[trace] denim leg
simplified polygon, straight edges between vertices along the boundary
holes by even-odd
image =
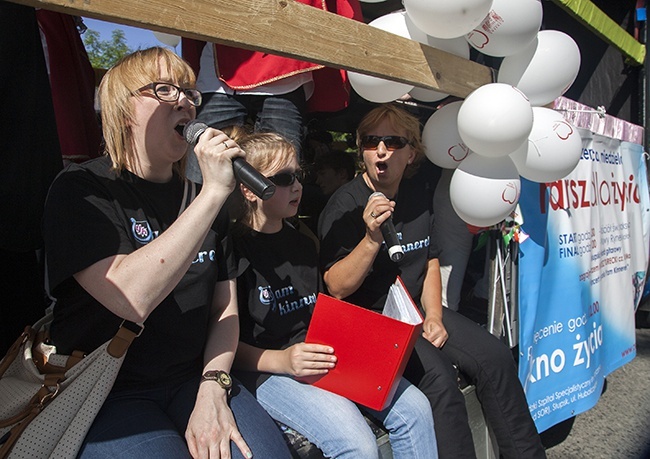
[[[304,88],[301,87],[294,91],[286,94],[264,97],[262,108],[257,114],[255,125],[255,132],[275,132],[280,134],[287,138],[296,148],[299,158],[302,158],[302,144],[304,137],[304,115],[306,111],[306,102]]]
[[[442,351],[420,336],[416,341],[415,346],[403,376],[424,393],[432,410],[439,457],[445,459],[476,459],[475,451],[463,394],[458,387],[457,375],[452,363]]]
[[[184,431],[180,433],[177,427],[164,410],[166,388],[160,388],[144,391],[121,391],[116,394],[110,394],[95,419],[84,441],[78,458],[131,458],[135,459],[150,458],[189,458],[190,456],[184,437]]]
[[[203,101],[201,105],[197,110],[197,119],[211,127],[221,129],[232,126],[243,126],[248,115],[248,109],[239,96],[229,95],[221,93],[207,93],[203,95]]]
[[[432,413],[426,396],[407,380],[402,378],[390,405],[380,412],[366,408],[363,409],[379,420],[389,432],[389,437],[394,459],[437,459],[438,455]]]
[[[302,434],[321,449],[326,457],[333,457],[341,459],[378,459],[378,450],[375,436],[359,410],[354,403],[340,396],[282,375],[273,375],[257,389],[257,398],[259,402],[273,418]]]
[[[142,459],[149,458],[178,459],[190,457],[184,435],[190,415],[194,407],[199,383],[199,377],[180,384],[171,384],[148,390],[131,390],[110,394],[100,411],[86,437],[79,458],[125,458]],[[257,402],[254,397],[241,386],[238,381],[234,380],[230,405],[240,432],[256,457],[290,458],[290,453],[277,426]],[[235,444],[231,443],[232,459],[243,459],[243,456]]]
[[[203,101],[201,105],[197,110],[197,119],[211,127],[218,129],[233,126],[243,126],[246,120],[248,113],[247,108],[235,96],[219,93],[205,93],[203,96]],[[194,151],[190,148],[188,152],[187,162],[185,171],[187,178],[198,183],[202,183],[202,176],[198,162]]]
[[[483,407],[487,421],[493,429],[499,448],[500,455],[504,458],[545,458],[546,454],[529,411],[524,392],[519,380],[513,356],[507,346],[474,322],[453,311],[443,308],[443,322],[449,334],[449,339],[443,347],[443,351],[469,380],[477,389],[477,396]]]
[[[229,399],[229,405],[237,424],[238,429],[255,457],[271,457],[281,459],[290,457],[290,452],[277,425],[260,405],[252,394],[245,389],[237,379],[233,377],[233,385]],[[179,427],[179,432],[185,432],[191,413],[194,408],[199,383],[198,378],[188,390],[178,391],[169,407],[168,412],[173,420]],[[243,458],[239,449],[235,444],[231,443],[232,459]]]
[[[233,413],[239,430],[252,452],[254,458],[290,458],[291,454],[278,426],[250,392],[245,389],[237,380],[233,378],[233,387],[231,391],[230,406]],[[232,458],[244,458],[235,444],[231,443]]]

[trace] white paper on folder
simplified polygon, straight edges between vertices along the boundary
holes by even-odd
[[[382,313],[387,316],[406,323],[413,325],[419,324],[423,321],[422,318],[408,293],[399,278],[394,284],[390,286],[386,301]]]

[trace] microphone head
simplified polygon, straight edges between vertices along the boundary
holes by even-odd
[[[375,191],[369,196],[368,200],[370,200],[374,197],[378,196],[385,197],[384,193],[383,193],[379,191]]]
[[[199,138],[208,127],[205,123],[197,120],[193,120],[186,124],[183,130],[183,135],[187,143],[191,145],[195,145]]]

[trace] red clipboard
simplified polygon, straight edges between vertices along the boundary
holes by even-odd
[[[324,294],[319,294],[306,337],[305,342],[330,345],[338,359],[335,368],[325,375],[314,377],[301,378],[301,380],[345,397],[357,403],[379,411],[384,409],[392,400],[417,338],[422,332],[422,316],[403,285],[402,281],[398,278],[394,286],[404,294],[413,310],[411,314],[419,321],[415,324],[410,324],[334,298]]]

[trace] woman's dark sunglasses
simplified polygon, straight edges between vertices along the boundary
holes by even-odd
[[[269,177],[268,178],[271,182],[277,186],[283,187],[287,187],[293,185],[297,179],[301,183],[304,177],[304,173],[302,170],[298,170],[294,172],[282,172]]]
[[[405,137],[393,135],[379,137],[381,136],[368,135],[370,136],[363,136],[361,139],[361,148],[364,149],[373,150],[377,148],[380,142],[383,142],[385,146],[388,151],[392,151],[403,148],[409,144],[409,141]]]

